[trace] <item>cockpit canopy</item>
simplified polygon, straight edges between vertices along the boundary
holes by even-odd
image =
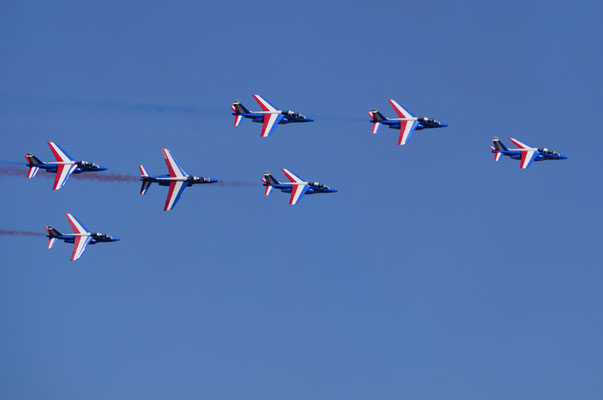
[[[538,148],[537,150],[542,153],[554,155],[558,155],[560,154],[556,152],[548,149],[546,148]]]
[[[440,122],[434,119],[429,118],[425,117],[421,118],[421,120],[422,122],[431,124],[440,125]]]
[[[208,183],[211,182],[211,179],[206,177],[193,176],[189,178],[189,179],[195,182],[204,182]]]
[[[80,165],[78,166],[93,168],[99,168],[99,165],[97,164],[92,163],[85,161],[81,161],[77,163]]]
[[[288,111],[283,111],[281,112],[283,115],[292,117],[305,119],[306,117],[303,115],[290,110],[286,110]]]
[[[321,184],[317,182],[311,182],[313,183],[309,183],[309,186],[322,189],[327,189],[325,190],[331,189],[328,186]]]

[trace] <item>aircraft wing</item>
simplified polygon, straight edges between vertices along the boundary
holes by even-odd
[[[75,234],[82,234],[89,233],[89,232],[83,225],[80,221],[75,218],[72,214],[68,213],[65,214]]]
[[[261,137],[268,137],[272,131],[284,117],[282,114],[265,114],[264,116],[264,120],[261,135]]]
[[[390,99],[388,100],[394,109],[397,114],[398,114],[399,118],[410,119],[416,118],[413,115],[405,109],[394,100]]]
[[[266,100],[259,95],[254,94],[253,96],[256,101],[263,111],[270,112],[278,112],[279,110]]]
[[[537,154],[537,150],[529,150],[525,151],[521,151],[521,158],[520,167],[521,169],[525,169],[531,165],[531,164],[534,160]]]
[[[514,138],[509,138],[509,140],[517,146],[521,151],[521,157],[520,168],[525,169],[530,166],[532,162],[533,162],[537,155],[537,150],[525,144]]]
[[[519,148],[523,150],[531,149],[531,147],[525,144],[514,138],[509,138],[509,140],[513,143]]]
[[[92,241],[92,237],[90,236],[76,236],[74,241],[74,245],[72,254],[71,261],[75,261],[79,259],[85,250],[86,246]]]
[[[169,211],[175,206],[179,199],[182,193],[186,186],[186,182],[180,181],[172,181],[170,184],[166,202],[164,207],[164,211]]]
[[[295,205],[303,196],[307,191],[309,188],[309,186],[304,184],[305,185],[292,185],[292,188],[290,200],[289,204],[291,205]]]
[[[54,155],[57,162],[65,162],[74,161],[62,148],[53,142],[47,142],[51,149]]]
[[[63,187],[77,167],[77,164],[58,164],[57,169],[53,190],[59,190]]]
[[[166,149],[162,149],[164,157],[169,173],[170,177],[175,178],[181,178],[189,176],[182,168],[177,161],[171,154],[170,150]]]
[[[404,121],[400,121],[400,133],[398,143],[398,145],[405,145],[412,135],[414,131],[418,124],[418,122],[416,121],[406,121],[402,120]]]
[[[281,169],[282,171],[290,182],[299,184],[301,183],[305,183],[303,180],[288,170],[286,169]]]

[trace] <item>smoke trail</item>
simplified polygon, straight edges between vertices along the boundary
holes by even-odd
[[[180,105],[149,102],[106,101],[100,100],[94,100],[79,98],[64,98],[22,95],[17,95],[5,93],[0,93],[0,104],[4,104],[10,106],[21,105],[48,108],[48,106],[74,108],[81,108],[105,111],[125,111],[147,113],[172,114],[193,115],[227,115],[230,111],[228,107],[218,108],[205,108],[186,105]]]
[[[258,187],[258,184],[249,182],[235,181],[219,181],[216,183],[212,185],[214,185],[220,187]]]
[[[86,180],[100,181],[111,182],[138,182],[139,180],[138,176],[113,173],[97,172],[99,173],[87,173],[75,175],[72,175],[72,178]]]
[[[83,180],[88,180],[102,182],[139,182],[140,180],[138,176],[134,175],[123,174],[100,171],[98,172],[87,172],[79,174],[73,174],[70,179]],[[0,163],[11,164],[11,165],[0,165],[0,176],[13,176],[22,178],[26,178],[27,171],[27,167],[21,163],[0,161]],[[260,183],[254,183],[250,182],[221,180],[208,186],[237,188],[244,187],[258,187]],[[40,170],[36,176],[36,177],[40,176],[54,180],[56,175],[53,173],[47,173],[44,171]],[[14,166],[13,165],[23,165],[22,167]]]
[[[4,230],[0,229],[0,235],[11,236],[45,236],[45,234],[38,232],[25,231],[15,230]]]
[[[136,182],[140,179],[136,176],[116,173],[109,173],[101,171],[97,172],[93,172],[78,174],[72,174],[71,179],[89,180],[105,182]],[[25,178],[27,173],[27,166],[20,167],[12,166],[0,166],[0,176],[16,176]],[[47,173],[41,170],[35,177],[39,176],[55,180],[55,173]]]

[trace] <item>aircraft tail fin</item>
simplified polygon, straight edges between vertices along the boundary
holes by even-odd
[[[36,156],[31,153],[27,153],[25,156],[25,157],[29,164],[36,166],[43,164],[41,160],[39,160]]]
[[[279,184],[279,183],[269,172],[265,172],[264,175],[264,179],[267,181],[264,183],[271,184]]]
[[[48,234],[49,238],[49,240],[47,246],[48,249],[52,249],[56,240],[56,237],[61,235],[61,233],[51,226],[45,226],[45,228]]]
[[[49,226],[45,226],[46,232],[47,230],[48,235],[53,236],[61,236],[61,233],[54,228],[55,227]]]
[[[493,140],[493,146],[490,146],[490,148],[494,154],[494,161],[499,161],[502,155],[502,151],[506,151],[508,150],[506,146],[496,137],[494,137]]]
[[[234,100],[233,103],[233,105],[231,107],[235,113],[240,114],[248,114],[249,112],[249,110],[241,104],[238,100]]]
[[[382,115],[377,109],[371,109],[373,110],[369,111],[369,115],[372,119],[373,120],[378,122],[386,120],[387,118]]]
[[[372,134],[376,134],[378,131],[381,125],[381,121],[385,121],[387,119],[376,109],[372,109],[372,110],[368,112],[372,122]]]
[[[241,122],[244,118],[242,114],[248,114],[249,110],[242,105],[238,100],[234,100],[232,105],[231,108],[235,116],[234,122],[234,126],[239,126]]]
[[[139,165],[139,169],[141,173],[142,183],[140,194],[143,195],[146,193],[150,186],[152,182],[143,178],[145,178],[149,177],[148,173],[143,165]]]
[[[509,149],[496,137],[494,137],[493,140],[493,145],[496,151],[506,151]]]
[[[262,179],[263,183],[267,185],[266,187],[265,185],[265,195],[268,196],[271,192],[273,190],[273,186],[269,185],[274,185],[280,183],[268,172],[264,172],[264,176]]]
[[[37,173],[39,169],[39,167],[38,166],[42,164],[42,161],[37,158],[37,157],[30,153],[26,153],[25,157],[28,163],[29,167],[28,173],[27,177],[31,179],[32,178],[34,178]]]

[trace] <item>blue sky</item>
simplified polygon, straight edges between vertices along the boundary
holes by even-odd
[[[599,129],[602,105],[601,2],[373,2],[326,3],[238,2],[207,4],[196,2],[4,2],[0,4],[0,133],[4,139],[2,163],[22,162],[26,151],[51,160],[47,139],[61,144],[72,156],[108,166],[111,172],[134,175],[142,162],[152,175],[166,172],[160,149],[169,147],[187,172],[231,182],[257,182],[266,169],[281,178],[280,167],[339,189],[337,194],[308,196],[293,208],[281,192],[265,198],[261,187],[189,187],[173,212],[162,212],[166,190],[154,186],[141,198],[138,184],[73,180],[55,193],[48,178],[2,176],[1,229],[43,232],[44,224],[69,232],[65,211],[75,214],[89,229],[117,235],[121,242],[90,247],[78,263],[69,262],[71,246],[58,243],[48,252],[45,238],[0,236],[0,318],[0,397],[15,399],[197,398],[230,399],[400,399],[601,398],[603,273],[599,256],[602,196]],[[260,126],[246,121],[234,129],[228,107],[234,98],[255,109],[252,93],[259,93],[276,105],[317,119],[311,124],[279,126],[268,140],[259,138]],[[371,135],[366,111],[374,107],[393,117],[387,98],[394,98],[414,113],[447,122],[449,128],[415,134],[407,147],[398,147],[393,129]],[[567,161],[537,163],[524,171],[511,159],[494,163],[488,148],[492,137],[516,137],[530,145],[550,147],[570,157]]]

